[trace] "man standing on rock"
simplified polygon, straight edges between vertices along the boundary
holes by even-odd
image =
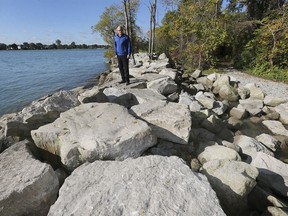
[[[126,82],[126,85],[129,85],[130,82],[129,77],[129,60],[131,53],[131,45],[129,36],[123,33],[123,28],[122,26],[118,26],[117,29],[117,34],[114,38],[114,46],[115,54],[117,57],[118,61],[118,65],[120,72],[122,80],[123,81],[119,82],[120,84]]]

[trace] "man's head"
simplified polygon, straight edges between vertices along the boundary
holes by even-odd
[[[118,26],[117,29],[117,33],[120,37],[123,33],[123,27],[122,26]]]

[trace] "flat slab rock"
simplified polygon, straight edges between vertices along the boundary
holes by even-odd
[[[96,161],[92,163],[86,163],[76,169],[66,180],[59,193],[59,197],[55,204],[51,207],[48,216],[72,215],[77,216],[104,215],[102,216],[141,215],[153,216],[168,215],[170,216],[177,215],[189,216],[194,215],[225,215],[219,204],[218,198],[208,182],[207,178],[201,174],[192,172],[189,168],[179,157],[146,156],[135,159],[130,158],[121,162],[117,161]]]
[[[123,160],[129,157],[135,158],[140,156],[144,151],[156,144],[156,138],[152,133],[152,129],[143,121],[137,119],[131,115],[125,107],[111,103],[90,103],[80,105],[61,114],[59,118],[52,123],[41,127],[31,132],[32,138],[37,146],[61,157],[62,163],[71,171],[82,164],[87,161],[92,162],[96,160]]]

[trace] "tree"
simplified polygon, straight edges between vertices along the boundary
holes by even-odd
[[[204,0],[200,1],[196,0],[183,0],[178,6],[177,11],[167,13],[163,21],[163,25],[157,32],[161,34],[161,40],[165,41],[165,43],[169,44],[168,50],[172,57],[178,61],[185,63],[189,67],[194,67],[203,68],[215,65],[217,60],[215,53],[218,48],[223,44],[227,37],[227,33],[224,27],[219,7],[223,1],[215,0]]]
[[[0,43],[0,50],[6,50],[7,49],[7,45],[2,43]]]
[[[288,16],[288,8],[286,6],[282,9],[275,10],[269,14],[271,15],[257,22],[261,26],[255,30],[254,34],[254,38],[246,44],[245,51],[251,53],[252,53],[253,57],[251,62],[253,66],[258,65],[263,65],[267,63],[272,67],[276,65],[282,67],[288,67],[288,61],[287,57],[288,53],[288,22],[287,24]]]
[[[106,52],[105,55],[106,57],[110,58],[114,56],[114,44],[115,28],[123,23],[124,17],[123,19],[123,14],[116,5],[113,5],[109,7],[106,7],[104,13],[100,16],[100,20],[99,21],[96,25],[92,27],[92,31],[95,32],[99,32],[103,39],[110,47]]]
[[[58,39],[55,41],[58,49],[62,48],[61,47],[61,40]]]
[[[152,60],[153,57],[153,53],[155,52],[155,36],[156,20],[156,12],[157,0],[154,0],[154,3],[151,3],[150,1],[150,21],[149,38],[149,56]]]
[[[71,42],[71,44],[69,46],[70,49],[72,49],[76,48],[76,43],[75,42]]]
[[[137,37],[135,33],[136,33],[136,29],[137,27],[135,23],[137,11],[138,11],[139,4],[139,0],[133,0],[135,1],[127,0],[123,0],[124,12],[126,26],[126,32],[129,36],[131,41],[132,49],[132,57],[134,65],[136,64],[134,56],[134,50],[136,46],[136,44],[135,42]]]

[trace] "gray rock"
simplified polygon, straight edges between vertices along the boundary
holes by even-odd
[[[240,152],[240,147],[239,146],[234,144],[234,143],[223,140],[222,139],[221,144],[226,147],[234,150],[238,153]]]
[[[194,89],[195,88],[197,91],[197,92],[200,91],[204,91],[205,89],[204,85],[200,83],[201,84],[197,83],[199,84],[194,84],[192,85]]]
[[[211,89],[213,85],[213,82],[209,79],[207,78],[209,77],[200,77],[198,78],[197,79],[197,83],[199,83],[203,85],[204,85],[205,89]]]
[[[177,74],[178,73],[174,71],[174,69],[169,68],[165,68],[161,70],[159,74],[168,76],[173,80],[175,80]]]
[[[240,120],[245,118],[248,117],[248,113],[246,112],[245,108],[244,108],[240,106],[238,107],[233,107],[230,111],[230,115],[235,118]]]
[[[192,112],[199,112],[203,107],[199,102],[195,100],[196,101],[192,101],[192,102],[189,106],[189,110]]]
[[[228,159],[229,160],[241,161],[241,157],[240,156],[235,150],[228,148],[224,146],[216,145],[212,145],[214,146],[210,146],[206,147],[204,151],[199,155],[198,156],[198,160],[203,164],[204,164],[209,161],[216,160]]]
[[[147,156],[134,159],[128,159],[122,162],[112,161],[96,161],[91,164],[86,163],[74,171],[66,180],[60,191],[58,200],[50,209],[48,216],[71,215],[80,216],[101,215],[105,216],[110,215],[116,216],[127,215],[144,215],[148,216],[161,215],[167,215],[171,216],[182,215],[225,215],[219,204],[218,199],[215,193],[211,188],[205,176],[193,172],[185,165],[181,159],[174,157]]]
[[[138,157],[148,148],[156,144],[156,138],[152,133],[151,128],[143,121],[135,119],[128,111],[125,107],[116,104],[108,103],[91,103],[87,104],[83,104],[62,114],[56,121],[31,132],[32,138],[37,146],[61,157],[61,161],[69,170],[73,170],[84,162],[89,161],[113,159],[122,160],[131,157]]]
[[[156,102],[147,102],[147,103],[136,105],[131,108],[130,111],[132,114],[144,120],[150,124],[153,129],[153,133],[158,137],[169,141],[181,144],[187,144],[189,139],[192,125],[190,111],[187,106],[180,104],[176,103]]]
[[[163,95],[168,95],[177,91],[178,87],[176,83],[169,77],[163,77],[165,78],[161,78],[148,82],[147,84],[147,88],[150,89],[156,90],[158,92]]]
[[[195,95],[195,99],[201,104],[205,107],[209,109],[212,109],[214,107],[215,99],[205,95],[203,92],[199,92]]]
[[[217,78],[215,82],[213,84],[213,93],[218,94],[219,94],[220,89],[224,86],[229,86],[230,84],[230,77],[227,75],[220,74],[222,75],[218,76],[217,77]]]
[[[264,104],[270,106],[274,107],[280,105],[280,104],[288,102],[288,100],[284,98],[276,98],[270,95],[266,95],[268,96],[265,96],[264,100]]]
[[[181,94],[179,96],[179,103],[182,104],[187,105],[189,106],[194,100],[195,102],[195,98],[193,96],[186,92],[181,92]]]
[[[194,71],[191,75],[191,77],[195,78],[195,79],[200,77],[201,75],[202,77],[202,71],[198,69]]]
[[[268,214],[272,216],[287,216],[288,214],[288,208],[280,208],[271,206],[270,205],[267,209],[269,213]]]
[[[172,102],[177,102],[179,99],[179,94],[176,92],[173,93],[167,96],[167,101]]]
[[[219,116],[224,114],[228,107],[226,104],[220,101],[215,101],[214,106],[212,110],[213,112]]]
[[[27,141],[22,141],[5,150],[0,156],[0,215],[7,216],[21,216],[25,215],[34,216],[46,216],[51,205],[56,201],[59,185],[57,176],[50,165],[36,160],[33,154],[36,150],[36,147],[31,143]]]
[[[220,200],[222,206],[225,211],[228,215],[248,215],[247,197],[256,184],[256,179],[258,172],[256,168],[246,163],[240,161],[224,160],[215,160],[207,162],[203,166],[201,172],[206,175],[208,179]]]
[[[263,100],[253,99],[246,99],[244,100],[239,100],[240,105],[239,103],[238,107],[242,107],[243,108],[247,111],[253,116],[256,115],[261,112],[261,111],[263,107]]]
[[[239,135],[234,137],[234,144],[239,146],[241,148],[241,152],[248,163],[249,162],[254,158],[257,152],[262,152],[268,155],[273,156],[274,156],[273,152],[267,149],[265,146],[255,139],[244,135]]]
[[[239,86],[237,90],[239,95],[241,99],[247,99],[248,98],[250,94],[250,90],[249,89],[242,86]]]
[[[242,127],[243,123],[244,122],[234,117],[230,117],[227,122],[229,129],[233,130],[234,131],[238,130]]]
[[[136,97],[137,102],[140,104],[145,103],[151,101],[166,101],[166,97],[157,92],[153,90],[147,89],[127,89],[127,93],[128,92],[132,94]]]
[[[223,99],[230,101],[238,101],[238,98],[239,96],[236,88],[231,86],[232,85],[223,85],[219,90],[219,96]]]
[[[275,152],[275,151],[279,150],[280,146],[281,143],[276,139],[272,136],[268,134],[264,134],[264,133],[254,138],[256,139],[256,140],[260,142],[264,145],[271,150]]]
[[[275,107],[275,111],[279,113],[280,115],[280,121],[284,124],[288,125],[288,103],[285,103],[281,104]]]
[[[212,74],[207,75],[207,79],[213,82],[215,82],[221,75],[222,74],[214,73]]]
[[[263,91],[257,86],[256,85],[255,83],[249,83],[244,86],[244,87],[248,89],[249,89],[250,95],[250,99],[263,100],[264,100],[265,95]]]
[[[35,129],[45,124],[52,122],[63,112],[79,105],[80,105],[80,103],[78,99],[78,94],[74,92],[62,90],[58,92],[57,91],[54,95],[44,97],[36,101],[33,101],[31,105],[27,107],[26,107],[20,112],[23,117],[24,122],[27,122],[30,126],[30,127]]]
[[[252,165],[258,168],[259,172],[258,180],[266,186],[268,187],[278,194],[279,194],[287,198],[288,196],[288,164],[284,163],[281,161],[275,158],[261,152],[258,152],[253,159],[251,163],[251,165]]]
[[[138,104],[137,98],[131,93],[129,93],[126,89],[122,89],[114,87],[109,87],[111,88],[105,88],[103,92],[107,97],[109,101],[109,102],[118,104],[127,107],[125,108],[129,108],[137,104]]]
[[[103,92],[98,89],[98,87],[94,87],[94,88],[87,90],[83,92],[78,96],[78,100],[82,103],[101,102],[108,102],[108,98],[107,97]]]
[[[266,120],[262,122],[264,126],[268,128],[273,134],[278,135],[282,135],[288,137],[288,130],[285,128],[281,122],[273,120]]]

